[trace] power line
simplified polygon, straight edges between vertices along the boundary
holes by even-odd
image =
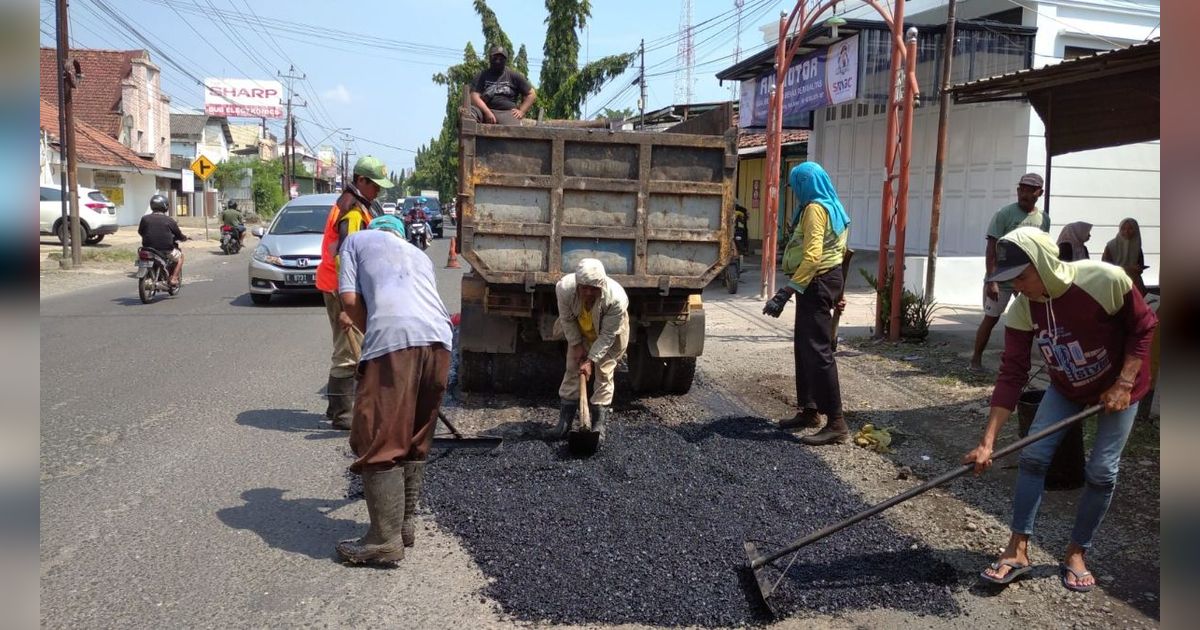
[[[356,141],[360,141],[392,149],[411,153],[415,154],[418,151],[386,143],[347,133],[343,134]],[[312,120],[307,120],[297,117],[296,120],[310,124],[327,131],[337,131],[337,129],[323,125]],[[361,155],[362,153],[356,145],[355,152]]]
[[[1043,13],[1034,8],[1025,5],[1015,0],[1007,0],[1008,2],[1025,10],[1031,11],[1040,16],[1083,33],[1098,40],[1103,41],[1111,45],[1116,49],[1121,49],[1126,48],[1126,45],[1120,44],[1091,32],[1084,29],[1077,24],[1073,24],[1057,19],[1057,18]]]

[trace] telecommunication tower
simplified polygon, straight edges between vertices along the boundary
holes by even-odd
[[[692,0],[682,0],[680,15],[679,41],[677,51],[678,69],[676,73],[675,96],[676,105],[692,102],[694,84],[693,73],[695,64],[692,27]]]

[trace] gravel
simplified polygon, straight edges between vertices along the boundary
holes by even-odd
[[[665,626],[755,624],[769,618],[747,569],[742,543],[749,538],[767,552],[867,506],[817,457],[760,418],[733,417],[666,428],[647,412],[627,411],[614,416],[602,451],[590,460],[570,457],[562,443],[510,439],[492,455],[451,451],[430,461],[423,498],[439,525],[458,537],[490,581],[484,592],[518,620],[575,623],[639,623]],[[953,593],[963,577],[921,542],[897,532],[880,519],[870,519],[804,549],[771,600],[780,616],[834,614],[840,611],[884,608],[951,617],[959,612]]]

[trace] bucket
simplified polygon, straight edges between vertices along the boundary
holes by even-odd
[[[1046,490],[1068,490],[1080,488],[1084,485],[1084,468],[1085,464],[1082,421],[1067,429],[1047,471],[1045,486]],[[1024,391],[1018,400],[1017,411],[1020,437],[1025,437],[1028,433],[1039,406],[1045,394],[1045,390],[1038,389]]]

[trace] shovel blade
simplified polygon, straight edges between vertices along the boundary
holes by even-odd
[[[598,449],[600,438],[599,432],[580,429],[571,431],[568,435],[568,448],[570,452],[576,455],[591,455],[596,453]]]
[[[754,588],[757,592],[760,600],[773,616],[776,612],[770,599],[774,591],[774,584],[770,574],[774,572],[771,564],[762,562],[763,557],[758,551],[753,542],[745,541],[744,548],[748,559],[746,569],[752,573]]]

